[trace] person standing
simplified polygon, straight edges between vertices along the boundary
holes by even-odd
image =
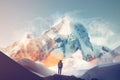
[[[61,59],[58,63],[58,74],[61,75],[63,64]]]

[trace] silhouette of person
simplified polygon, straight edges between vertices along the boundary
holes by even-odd
[[[63,64],[61,59],[58,63],[58,74],[61,75]]]

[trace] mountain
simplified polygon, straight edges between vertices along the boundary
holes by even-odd
[[[57,22],[55,22],[53,26],[44,32],[43,33],[42,35],[38,37],[34,36],[30,33],[25,34],[25,35],[22,40],[17,41],[10,45],[6,48],[7,53],[11,55],[9,56],[16,60],[23,59],[21,58],[26,58],[30,59],[34,61],[40,61],[46,58],[50,53],[55,52],[59,49],[59,52],[57,53],[63,53],[64,55],[64,57],[70,57],[72,54],[73,53],[77,51],[78,49],[82,51],[83,57],[86,60],[88,60],[89,56],[88,55],[94,56],[93,48],[91,43],[90,40],[87,30],[83,25],[79,23],[75,23],[70,20],[69,18],[65,17],[64,18],[60,20]]]
[[[100,65],[93,68],[87,71],[81,78],[82,78],[86,80],[91,80],[93,78],[99,80],[119,80],[120,78],[120,63],[114,63],[112,64]]]

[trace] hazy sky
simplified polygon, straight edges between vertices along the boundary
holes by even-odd
[[[36,19],[41,17],[44,18],[45,18],[59,14],[63,15],[67,13],[77,12],[81,12],[77,15],[77,18],[82,17],[82,19],[86,19],[99,18],[108,23],[112,25],[108,27],[116,34],[120,34],[120,13],[120,0],[0,0],[0,47],[2,47],[7,45],[13,42],[13,41],[21,39],[21,38],[25,32],[30,30],[34,30],[37,25],[36,23],[38,23]],[[34,26],[35,27],[31,27],[32,22],[34,22]],[[117,39],[119,39],[118,37]]]

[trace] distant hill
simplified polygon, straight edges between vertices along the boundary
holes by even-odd
[[[111,64],[105,64],[107,65],[103,64],[105,65],[100,65],[93,68],[87,71],[82,77],[83,78],[86,80],[92,80],[90,79],[95,78],[99,80],[120,80],[120,63],[113,63]]]

